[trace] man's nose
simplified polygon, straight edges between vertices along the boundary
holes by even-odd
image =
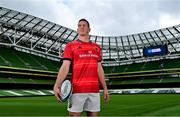
[[[81,29],[85,28],[83,27],[83,26],[79,28]]]

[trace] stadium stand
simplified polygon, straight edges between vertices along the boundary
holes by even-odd
[[[77,32],[73,30],[40,18],[31,15],[16,11],[1,7],[0,8],[0,89],[29,89],[33,90],[36,89],[52,89],[53,84],[57,75],[58,70],[61,65],[61,59],[65,45],[69,42],[77,38]],[[115,89],[120,88],[120,89],[135,88],[158,88],[162,87],[167,88],[176,87],[180,86],[180,41],[180,25],[170,27],[142,33],[120,36],[100,36],[90,35],[90,40],[100,45],[102,49],[102,62],[105,73],[107,83],[109,88]],[[156,47],[159,45],[163,46],[166,45],[168,49],[168,53],[151,56],[144,56],[143,54],[144,48],[148,48]],[[161,50],[161,48],[157,48],[148,52],[155,52],[155,50]],[[69,79],[71,74],[67,75]]]
[[[46,59],[41,57],[26,53],[18,51],[11,47],[10,48],[6,47],[0,47],[1,63],[0,70],[0,82],[1,86],[0,87],[4,89],[13,88],[21,88],[26,89],[30,88],[35,85],[36,85],[36,88],[41,88],[45,89],[46,87],[49,88],[53,86],[57,73],[58,70],[61,64],[62,63]]]
[[[1,60],[1,66],[5,65],[5,66],[21,68],[30,69],[44,70],[51,71],[57,71],[59,69],[60,65],[61,64],[57,64],[58,62],[53,61],[45,59],[44,59],[41,57],[33,55],[28,54],[23,52],[17,51],[16,50],[12,48],[0,47],[0,53],[1,57],[0,62]]]

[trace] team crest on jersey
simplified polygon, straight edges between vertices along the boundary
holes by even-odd
[[[98,51],[98,48],[96,47],[94,47],[95,51]]]
[[[80,45],[76,48],[78,49],[81,49],[82,47]]]

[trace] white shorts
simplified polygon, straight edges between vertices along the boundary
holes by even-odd
[[[66,109],[70,112],[80,112],[84,111],[95,112],[99,112],[100,110],[100,94],[98,93],[74,93],[76,94],[72,94],[68,102],[68,109]]]

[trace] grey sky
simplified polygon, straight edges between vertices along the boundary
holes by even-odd
[[[0,0],[0,6],[15,10],[36,16],[75,30],[76,30],[77,23],[78,19],[82,18],[86,18],[90,22],[91,26],[91,35],[108,36],[118,36],[137,33],[140,32],[144,32],[167,27],[175,25],[180,24],[180,0]]]

